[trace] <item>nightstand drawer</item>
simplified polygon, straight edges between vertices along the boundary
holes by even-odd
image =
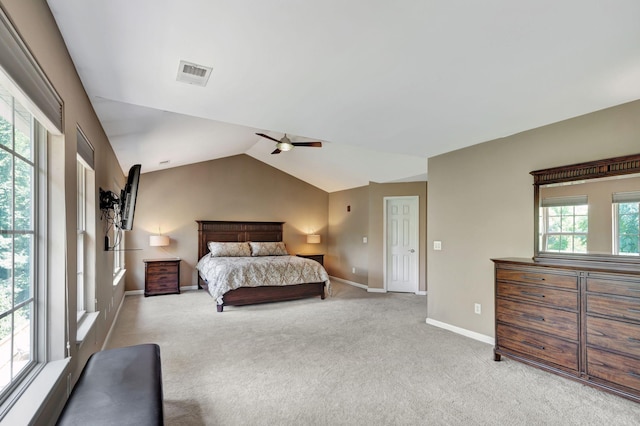
[[[159,262],[157,263],[149,263],[147,267],[147,272],[151,274],[175,273],[178,269],[178,264],[175,262]]]

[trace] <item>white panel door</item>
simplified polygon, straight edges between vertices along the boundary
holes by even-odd
[[[408,292],[417,293],[418,287],[419,252],[418,223],[418,197],[390,197],[385,199],[386,209],[386,269],[386,290],[393,292]]]

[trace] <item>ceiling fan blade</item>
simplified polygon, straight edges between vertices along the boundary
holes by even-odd
[[[270,154],[278,154],[282,151],[280,149],[276,149]]]
[[[316,142],[294,142],[291,144],[295,146],[312,147],[322,147],[322,143],[318,141]]]
[[[256,135],[269,139],[276,142],[280,142],[279,140],[275,139],[274,138],[262,133],[256,133]]]

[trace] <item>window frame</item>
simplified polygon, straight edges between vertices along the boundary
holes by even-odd
[[[550,202],[541,206],[539,215],[540,219],[540,240],[543,251],[550,253],[556,253],[575,254],[588,253],[588,235],[589,237],[588,226],[589,217],[588,208],[588,202],[585,200],[576,201],[576,205],[568,198],[567,200],[555,202]],[[572,213],[568,215],[552,216],[559,217],[561,221],[565,217],[572,217],[573,226],[574,230],[570,232],[549,232],[550,224],[550,219],[549,210],[555,208],[572,208]],[[571,250],[554,250],[549,248],[549,241],[550,237],[570,238],[571,244]],[[576,221],[576,217],[586,217],[587,223],[587,232],[575,232]],[[575,251],[575,241],[576,237],[583,237],[585,242],[584,247],[584,251]],[[583,215],[576,215],[576,207],[587,207],[587,213]]]
[[[10,382],[4,389],[0,390],[0,420],[15,399],[16,394],[20,393],[31,381],[43,366],[42,362],[46,360],[46,338],[48,331],[46,317],[47,313],[46,266],[47,253],[46,224],[47,198],[47,164],[47,132],[30,111],[12,93],[11,87],[3,86],[12,99],[12,112],[15,116],[15,106],[17,102],[29,113],[30,131],[30,140],[33,158],[29,159],[15,152],[15,147],[9,148],[3,145],[0,148],[16,158],[29,163],[32,168],[31,185],[31,198],[32,202],[31,221],[31,231],[5,230],[11,234],[32,235],[31,250],[30,297],[14,306],[8,311],[0,313],[4,317],[27,305],[31,305],[29,359],[19,373],[10,378]],[[12,124],[13,132],[13,142],[15,146],[15,118]],[[15,188],[15,174],[12,173],[13,188]],[[12,342],[11,357],[14,358]],[[15,161],[13,161],[13,170],[15,170]],[[15,204],[15,192],[12,197]],[[12,260],[12,270],[15,265]],[[12,215],[16,215],[13,208]],[[16,228],[14,223],[11,228]]]
[[[640,256],[640,201],[612,201],[612,221],[613,225],[612,234],[612,252],[614,255],[627,256]],[[638,213],[634,214],[636,215],[639,223],[637,233],[633,234],[637,239],[638,251],[633,253],[620,252],[620,215],[619,208],[620,204],[636,204],[638,208]]]

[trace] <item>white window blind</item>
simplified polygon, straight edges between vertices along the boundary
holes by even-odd
[[[14,93],[14,96],[34,114],[37,120],[41,122],[51,131],[51,126],[57,130],[58,134],[62,134],[62,101],[31,54],[14,29],[4,12],[0,7],[0,66],[4,72],[3,77],[8,78],[11,86],[19,88],[20,94]],[[33,104],[37,108],[29,108],[29,104]]]
[[[95,169],[94,162],[94,149],[82,132],[78,127],[77,132],[77,152],[80,157],[84,160],[91,169]]]
[[[629,203],[640,202],[640,191],[635,191],[631,192],[627,192],[613,193],[612,198],[613,203]]]
[[[588,204],[588,197],[585,195],[579,195],[575,196],[555,197],[544,198],[541,203],[541,207],[552,207],[571,206],[575,206],[584,205]]]

